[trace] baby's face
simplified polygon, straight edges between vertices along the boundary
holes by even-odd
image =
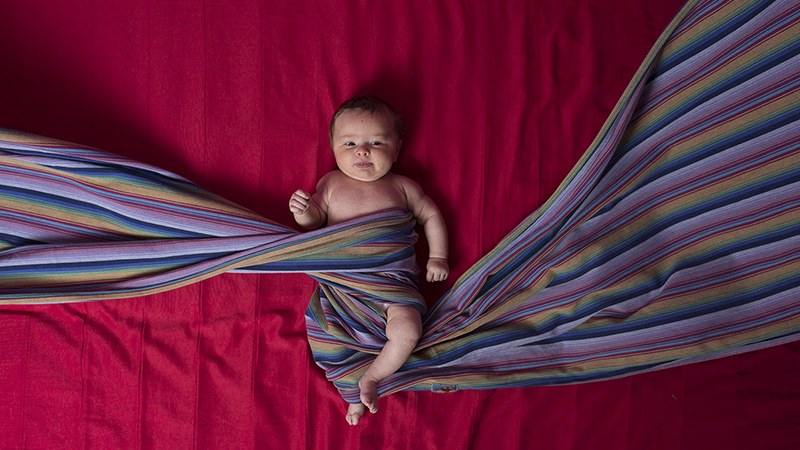
[[[370,114],[364,111],[356,110],[350,110],[344,112],[335,120],[331,143],[338,168],[346,175],[351,178],[362,181],[374,181],[380,179],[389,172],[398,155],[399,148],[401,144],[395,131],[393,121],[384,113]]]

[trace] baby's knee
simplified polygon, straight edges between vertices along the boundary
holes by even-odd
[[[398,339],[403,340],[409,342],[417,343],[421,335],[421,329],[414,321],[410,321],[405,323],[398,327],[390,338]]]
[[[415,345],[418,341],[422,333],[421,318],[419,312],[412,308],[408,307],[396,307],[392,306],[387,313],[387,323],[386,332],[388,339],[410,343]]]

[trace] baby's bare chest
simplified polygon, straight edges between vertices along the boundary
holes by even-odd
[[[401,188],[390,183],[365,183],[341,183],[331,187],[328,200],[328,225],[377,212],[383,210],[395,208],[407,209],[407,199]]]

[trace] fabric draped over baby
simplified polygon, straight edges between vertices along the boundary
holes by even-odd
[[[98,150],[11,131],[0,131],[0,302],[7,304],[82,301],[138,296],[180,287],[224,272],[305,272],[320,282],[306,313],[307,334],[315,359],[348,402],[358,402],[357,381],[386,342],[384,304],[405,304],[424,313],[423,334],[416,350],[402,368],[379,385],[381,396],[404,389],[454,390],[565,384],[607,379],[749,351],[798,339],[800,330],[800,6],[794,1],[702,1],[689,2],[676,16],[647,57],[592,145],[553,196],[454,283],[453,288],[427,311],[418,287],[413,218],[405,211],[391,210],[303,234],[278,224],[212,194],[171,173]]]

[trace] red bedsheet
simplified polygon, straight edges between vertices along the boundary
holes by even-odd
[[[657,36],[681,6],[681,1],[615,0],[410,1],[406,2],[257,0],[166,1],[14,0],[4,2],[0,16],[0,126],[95,146],[172,170],[225,197],[279,222],[292,224],[287,201],[296,188],[313,189],[316,180],[334,166],[327,142],[327,122],[336,105],[353,94],[374,93],[391,101],[406,118],[411,133],[396,170],[418,181],[444,212],[450,229],[452,281],[549,196],[595,135]],[[0,448],[543,448],[547,449],[790,448],[800,446],[800,343],[734,357],[605,382],[571,386],[450,393],[404,392],[381,400],[379,413],[350,428],[344,420],[345,404],[310,359],[302,317],[314,283],[303,275],[225,275],[181,289],[143,298],[63,305],[0,307]],[[431,303],[446,290],[448,285],[425,285],[424,293]]]

